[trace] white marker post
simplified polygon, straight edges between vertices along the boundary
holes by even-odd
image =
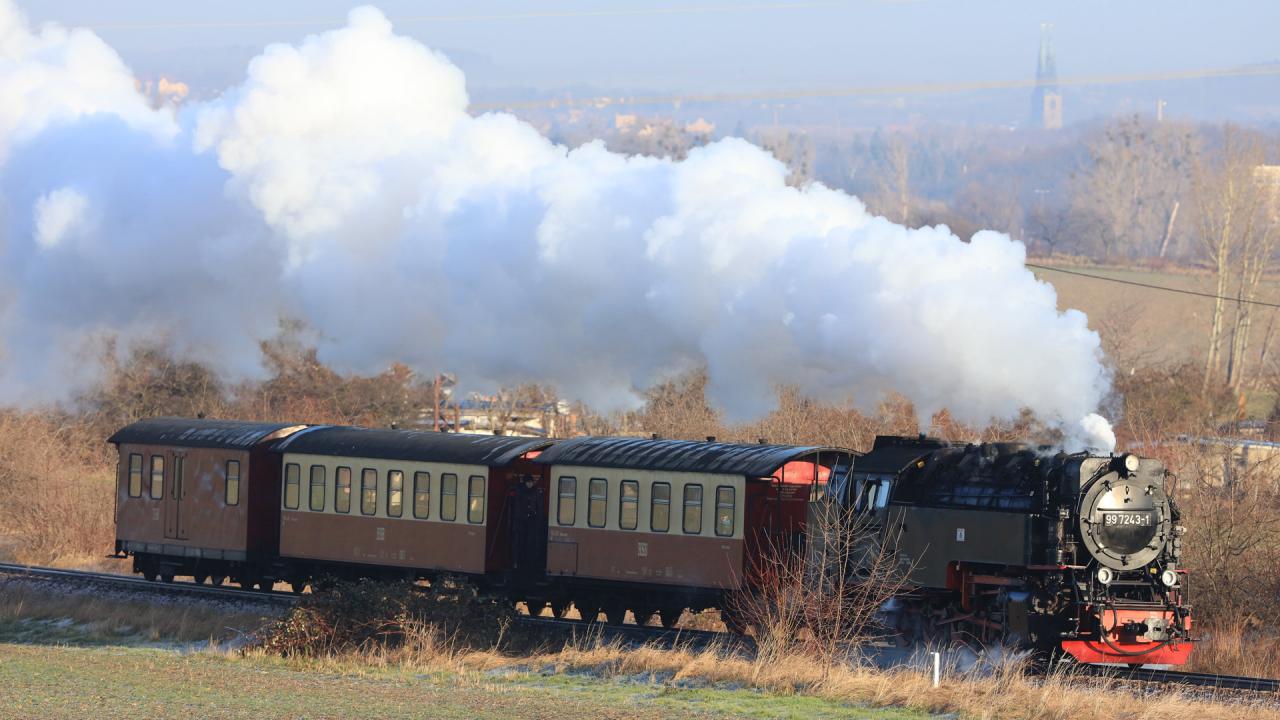
[[[940,663],[940,652],[936,651],[932,653],[933,665],[933,687],[937,689],[940,685],[941,666]]]

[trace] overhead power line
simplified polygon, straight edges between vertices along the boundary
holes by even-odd
[[[1280,308],[1280,304],[1256,300],[1247,300],[1217,295],[1212,293],[1183,289],[1104,276],[1056,267],[1026,263],[1026,267],[1040,270],[1049,271],[1078,276],[1096,280],[1109,282],[1211,299],[1275,308]]]
[[[945,83],[925,83],[762,91],[621,97],[609,96],[522,101],[477,103],[470,105],[474,111],[550,109],[570,107],[597,107],[749,102],[826,98],[949,94],[985,90],[1031,89],[1039,83],[1034,77],[1020,79]],[[1087,86],[1237,77],[1263,77],[1280,75],[1280,62],[1245,67],[1200,69],[1164,72],[1067,76],[1057,78],[1058,86]]]

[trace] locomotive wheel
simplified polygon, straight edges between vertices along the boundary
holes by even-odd
[[[306,588],[307,584],[306,580],[297,579],[289,582],[291,590],[294,594],[302,594]]]
[[[530,601],[526,600],[525,602],[529,617],[539,617],[548,605],[547,601]]]
[[[144,579],[150,582],[154,582],[158,579],[158,574],[153,570],[148,569],[143,571],[142,576],[143,574]]]
[[[202,574],[198,573],[193,575],[193,581],[197,584],[204,584],[209,576],[206,574]]]
[[[602,608],[598,604],[590,603],[578,608],[581,619],[585,622],[594,624],[599,622],[599,616],[602,612]],[[577,607],[576,601],[574,606]]]
[[[552,601],[549,603],[554,617],[558,619],[565,619],[569,604],[562,601]]]
[[[258,590],[262,592],[272,592],[275,583],[274,579],[268,578],[264,578],[257,583]]]
[[[174,580],[174,574],[171,572],[167,572],[160,574],[160,580],[165,583],[172,583]]]
[[[212,575],[210,578],[210,584],[214,586],[221,586],[225,580],[225,576],[221,575]]]

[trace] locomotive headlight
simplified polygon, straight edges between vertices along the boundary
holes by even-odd
[[[1114,579],[1114,573],[1110,568],[1104,567],[1100,567],[1096,573],[1096,577],[1099,582],[1105,585],[1109,585]]]
[[[1139,457],[1133,454],[1126,454],[1123,459],[1123,465],[1126,471],[1130,473],[1136,473],[1139,468]]]
[[[1161,582],[1167,587],[1172,587],[1176,584],[1178,579],[1177,574],[1174,570],[1166,569],[1161,573],[1160,578]]]

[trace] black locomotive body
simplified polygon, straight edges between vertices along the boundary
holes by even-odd
[[[871,451],[856,459],[849,481],[829,488],[829,497],[874,520],[882,548],[895,553],[907,574],[910,590],[887,606],[887,620],[908,639],[931,641],[1011,641],[1045,651],[1063,651],[1083,662],[1180,664],[1186,662],[1191,648],[1185,574],[1179,567],[1182,529],[1175,503],[1165,492],[1165,469],[1159,461],[1129,454],[1109,456],[1061,453],[1021,444],[956,445],[925,438],[878,437]]]

